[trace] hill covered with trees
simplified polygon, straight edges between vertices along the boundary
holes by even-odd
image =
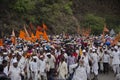
[[[12,29],[14,28],[17,34],[18,32],[19,34],[20,29],[22,29],[24,24],[27,24],[29,27],[29,25],[31,22],[34,26],[34,30],[36,29],[37,25],[41,25],[40,26],[44,23],[48,26],[48,30],[49,34],[58,34],[64,31],[65,32],[72,34],[77,32],[78,26],[80,29],[85,28],[91,28],[92,32],[92,34],[97,34],[102,33],[102,32],[104,25],[105,24],[106,24],[108,29],[112,29],[112,28],[117,32],[119,32],[120,30],[120,0],[0,0],[0,30],[1,34],[0,36],[11,34]]]

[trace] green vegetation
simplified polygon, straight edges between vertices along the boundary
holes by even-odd
[[[19,33],[19,30],[22,29],[24,24],[30,25],[30,22],[34,24],[34,30],[36,29],[37,25],[42,25],[42,23],[45,23],[48,27],[48,32],[51,34],[59,34],[64,31],[65,32],[72,34],[77,32],[77,27],[80,27],[80,29],[84,27],[90,27],[92,30],[92,34],[101,34],[105,23],[107,25],[108,29],[112,29],[112,28],[117,32],[119,32],[120,30],[120,4],[119,6],[120,1],[118,0],[77,0],[0,0],[0,36],[6,35],[10,35],[13,28],[15,29],[16,33]],[[27,27],[28,29],[28,26]]]

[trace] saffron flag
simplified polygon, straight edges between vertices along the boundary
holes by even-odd
[[[19,36],[21,39],[25,39],[26,35],[24,31],[22,30],[21,29]]]
[[[112,46],[116,44],[120,41],[120,32],[115,38],[113,41]]]
[[[46,30],[48,29],[46,25],[43,23],[43,29]]]
[[[13,44],[16,44],[16,39],[14,29],[13,29],[11,37],[11,40]]]
[[[35,37],[33,33],[31,33],[31,41],[34,42],[36,41],[36,35]]]
[[[43,38],[47,41],[49,41],[48,36],[46,33],[46,31],[44,31],[43,36]]]
[[[36,30],[36,38],[39,39],[40,39],[40,35],[41,36],[44,34],[40,31]]]
[[[109,32],[108,27],[107,29],[106,25],[104,25],[104,28],[103,32]]]
[[[0,39],[0,46],[3,46],[3,39]]]

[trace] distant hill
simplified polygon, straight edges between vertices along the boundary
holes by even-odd
[[[48,33],[51,34],[59,34],[64,31],[64,32],[72,34],[76,34],[77,32],[78,26],[82,31],[82,28],[88,28],[88,27],[92,29],[92,34],[99,34],[102,32],[104,24],[106,24],[108,29],[112,29],[112,28],[117,32],[119,32],[120,30],[120,0],[11,0],[0,0],[0,34],[1,38],[2,36],[11,34],[12,29],[14,28],[17,34],[19,34],[19,30],[22,29],[23,29],[23,25],[26,24],[28,25],[27,28],[29,28],[29,25],[31,22],[34,26],[34,30],[33,31],[35,34],[35,30],[37,26],[38,25],[42,26],[43,22],[44,23],[48,26]]]

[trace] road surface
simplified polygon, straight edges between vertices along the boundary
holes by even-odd
[[[99,74],[98,79],[99,80],[115,80],[115,76],[114,76],[113,72],[108,73],[110,74]]]

